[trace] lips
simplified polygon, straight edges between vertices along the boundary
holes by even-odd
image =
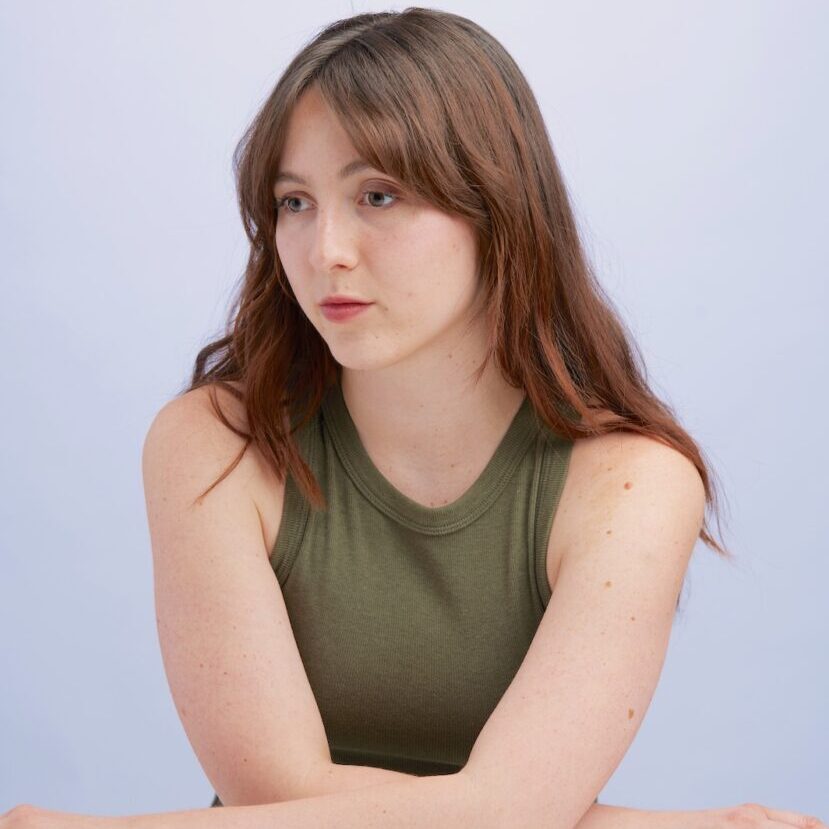
[[[360,305],[373,304],[369,301],[366,301],[354,296],[334,294],[324,298],[320,304],[322,307],[333,305]]]
[[[322,303],[323,307],[349,306],[364,305],[371,304],[369,303],[354,301],[338,301],[336,302],[328,302]]]
[[[325,304],[321,306],[322,314],[329,320],[339,322],[349,320],[361,314],[373,305],[373,303],[351,302],[353,303],[339,303]]]

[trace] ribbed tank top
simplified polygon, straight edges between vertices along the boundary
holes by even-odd
[[[383,476],[365,451],[337,381],[329,389],[316,415],[296,433],[298,445],[327,498],[327,510],[315,510],[304,500],[290,475],[286,476],[282,519],[270,559],[283,594],[296,642],[325,727],[334,763],[373,766],[419,775],[450,774],[464,766],[476,738],[520,666],[552,594],[546,575],[546,547],[570,458],[572,441],[549,430],[539,419],[526,396],[481,475],[463,495],[448,505],[427,508],[404,495]]]

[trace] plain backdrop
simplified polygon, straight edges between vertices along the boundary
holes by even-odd
[[[0,269],[0,377],[3,393],[0,463],[0,811],[24,801],[52,809],[116,815],[207,807],[213,793],[177,717],[162,665],[155,624],[151,558],[140,471],[142,441],[155,412],[187,382],[197,350],[218,334],[247,257],[231,171],[231,151],[291,57],[324,25],[351,14],[406,6],[334,2],[56,2],[0,2]],[[829,817],[829,637],[827,495],[827,254],[829,2],[800,0],[513,2],[447,2],[438,7],[472,18],[502,42],[525,72],[542,108],[597,274],[644,351],[651,383],[700,443],[724,487],[725,542],[739,558],[733,567],[698,542],[661,680],[639,734],[599,798],[604,803],[651,809],[703,809],[750,801]]]

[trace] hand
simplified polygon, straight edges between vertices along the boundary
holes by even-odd
[[[0,829],[115,829],[119,824],[117,818],[101,817],[78,814],[45,809],[27,804],[21,804],[0,815]]]
[[[742,829],[786,829],[790,827],[799,827],[799,829],[829,829],[819,818],[792,811],[775,809],[755,803],[744,803],[737,806],[691,812],[702,819],[695,824],[695,829]],[[0,829],[5,829],[1,824]]]

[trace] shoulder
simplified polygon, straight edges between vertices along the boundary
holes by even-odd
[[[573,477],[587,485],[594,498],[608,491],[617,492],[620,484],[624,490],[630,490],[635,483],[631,478],[634,472],[640,481],[657,481],[670,482],[673,488],[681,488],[691,495],[696,494],[699,499],[704,499],[704,485],[696,467],[687,456],[677,449],[655,438],[628,431],[616,431],[594,437],[577,440],[573,446],[571,457],[571,471],[576,473]]]
[[[166,402],[156,413],[151,422],[144,441],[144,455],[177,449],[195,448],[213,454],[223,455],[233,448],[237,450],[243,445],[243,439],[222,423],[214,408],[211,398],[211,391],[225,416],[236,429],[245,429],[244,407],[230,392],[216,385],[206,385],[188,391]]]
[[[157,470],[169,478],[174,477],[184,486],[207,489],[236,459],[245,450],[231,475],[258,500],[264,486],[278,484],[268,473],[267,466],[253,443],[246,448],[244,435],[248,432],[247,417],[244,402],[216,383],[193,389],[166,402],[155,415],[145,436],[142,452],[142,467],[146,478],[150,471]],[[213,397],[232,428],[224,424],[214,409]],[[241,390],[241,384],[233,383],[234,388]]]
[[[577,440],[571,449],[572,477],[565,482],[569,510],[568,537],[554,598],[547,606],[522,664],[472,748],[464,773],[491,792],[490,803],[507,804],[510,790],[520,784],[535,792],[518,817],[520,825],[541,825],[539,816],[556,806],[555,796],[568,788],[575,821],[627,752],[649,706],[664,662],[686,566],[699,530],[702,484],[694,466],[683,454],[657,441],[634,434],[616,433]],[[550,774],[566,764],[566,774],[552,784]],[[508,755],[517,759],[509,765],[506,781],[501,757]]]
[[[644,534],[655,524],[668,519],[676,523],[676,530],[686,536],[695,537],[701,528],[705,509],[705,493],[703,481],[694,463],[680,451],[655,438],[628,431],[615,432],[576,440],[572,447],[568,469],[556,514],[551,540],[561,561],[574,549],[584,546],[587,539],[597,540],[613,534],[615,526],[637,524]]]

